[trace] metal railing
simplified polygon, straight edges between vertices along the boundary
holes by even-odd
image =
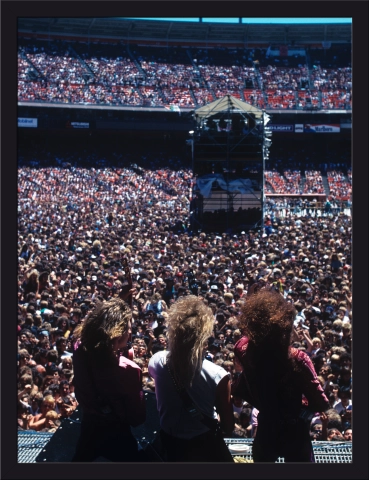
[[[352,442],[322,441],[313,441],[312,444],[315,460],[316,463],[352,463]],[[239,457],[247,462],[252,462],[252,447],[253,439],[245,438],[225,438],[225,442],[233,457]],[[284,463],[284,457],[279,457],[276,463]]]

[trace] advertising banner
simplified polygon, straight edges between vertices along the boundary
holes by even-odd
[[[294,130],[294,129],[293,125],[282,125],[272,124],[268,124],[268,127],[274,132],[293,132]]]
[[[323,125],[311,124],[306,124],[304,127],[304,132],[307,133],[339,133],[340,131],[340,125],[338,124]]]
[[[24,127],[33,128],[37,128],[38,124],[38,119],[36,118],[26,118],[18,117],[18,127]]]
[[[302,124],[295,124],[295,133],[303,133],[304,131],[304,125]]]
[[[71,126],[74,128],[89,128],[89,123],[87,122],[71,122]]]

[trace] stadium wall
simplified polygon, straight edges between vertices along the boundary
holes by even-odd
[[[142,111],[142,109],[119,110],[82,108],[76,105],[69,108],[61,108],[50,105],[46,109],[42,106],[18,106],[18,119],[27,120],[22,122],[18,121],[19,130],[36,132],[36,130],[72,132],[82,136],[85,132],[99,131],[123,133],[135,133],[146,132],[161,133],[165,132],[183,134],[187,136],[189,131],[193,129],[193,110],[181,113],[155,110],[151,111]],[[270,123],[273,133],[273,138],[284,137],[289,138],[294,137],[319,136],[326,135],[330,138],[336,136],[351,136],[351,114],[341,114],[336,112],[331,114],[315,112],[310,113],[304,112],[295,114],[290,113],[272,113]]]

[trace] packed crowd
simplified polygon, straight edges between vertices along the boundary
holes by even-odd
[[[268,196],[266,199],[264,206],[266,213],[283,219],[287,217],[292,213],[298,216],[304,216],[308,215],[312,217],[324,217],[333,214],[337,215],[341,213],[347,216],[351,216],[351,201],[341,202],[329,197],[323,201],[314,196],[304,197],[299,196],[293,197],[288,197],[288,202],[286,197]]]
[[[44,46],[19,47],[21,52],[24,54],[28,61],[52,83],[71,83],[73,84],[84,83],[83,76],[85,72],[85,67],[77,57],[69,50],[68,46],[56,48],[53,45],[49,46],[47,42],[44,42]]]
[[[139,71],[136,65],[128,58],[118,56],[113,59],[110,51],[110,55],[106,57],[102,56],[97,57],[93,56],[88,56],[85,52],[83,55],[87,64],[95,75],[95,82],[98,84],[102,84],[106,86],[122,85],[129,84],[131,80],[134,81],[139,74]]]
[[[285,170],[282,175],[276,171],[265,171],[264,176],[265,174],[266,186],[265,191],[266,193],[285,194],[301,194],[301,174],[299,171],[295,171]]]
[[[269,89],[288,89],[297,90],[307,83],[308,84],[309,80],[308,65],[302,65],[298,68],[294,68],[280,67],[270,65],[266,67],[259,67],[262,85]]]
[[[320,217],[312,216],[307,204],[298,205],[296,201],[272,199],[268,204],[264,227],[235,235],[190,231],[188,215],[192,172],[185,169],[125,167],[83,168],[74,162],[59,166],[26,166],[23,161],[18,173],[18,414],[17,423],[20,430],[55,431],[63,419],[71,415],[78,405],[73,386],[73,343],[76,329],[98,302],[115,296],[128,286],[122,257],[127,259],[136,292],[133,299],[132,343],[135,354],[134,361],[142,368],[144,389],[155,392],[155,383],[148,370],[148,361],[154,353],[167,348],[166,329],[167,312],[179,297],[192,293],[200,296],[213,311],[214,325],[206,357],[226,369],[233,379],[237,373],[233,351],[235,342],[241,337],[237,317],[254,281],[261,288],[267,285],[281,293],[296,309],[293,345],[309,354],[332,408],[322,417],[315,416],[311,422],[311,437],[320,440],[351,440],[351,332],[352,318],[351,217],[343,213],[329,212]],[[253,437],[257,426],[257,410],[235,395],[233,405],[236,422],[234,437]],[[286,212],[283,216],[276,213],[281,201]],[[319,177],[312,175],[312,183]]]
[[[305,172],[305,176],[304,193],[315,193],[324,194],[325,192],[322,175],[321,176],[321,172],[314,170],[308,170],[306,171]]]
[[[347,90],[351,90],[352,86],[352,71],[350,67],[341,68],[335,69],[324,69],[319,66],[314,66],[312,70],[311,78],[315,87],[322,90],[339,88]]]
[[[338,200],[350,200],[352,195],[352,182],[350,172],[348,172],[347,179],[344,175],[343,172],[334,170],[327,172],[327,179],[329,187],[330,195],[334,196]]]
[[[279,194],[283,195],[290,194],[325,194],[336,201],[343,202],[351,201],[352,191],[352,185],[349,174],[345,175],[342,171],[327,171],[327,189],[324,188],[323,175],[323,171],[312,170],[304,171],[305,175],[301,176],[300,170],[295,170],[285,169],[282,174],[275,170],[267,170],[264,172],[265,178],[265,194]]]
[[[352,83],[350,66],[326,69],[319,65],[277,66],[271,61],[264,66],[259,65],[255,58],[265,56],[265,51],[248,51],[230,50],[219,48],[205,50],[197,49],[146,47],[135,45],[130,51],[125,45],[95,45],[58,41],[49,42],[37,40],[28,43],[22,39],[18,53],[18,97],[20,101],[37,101],[145,106],[164,106],[169,104],[190,108],[210,102],[213,97],[218,98],[229,94],[259,107],[283,109],[304,108],[309,105],[329,109],[341,109],[350,107]]]
[[[290,88],[283,90],[279,89],[281,88],[273,89],[269,87],[266,91],[266,104],[268,108],[272,108],[287,109],[296,108],[297,103],[299,107],[304,107],[306,104],[301,104],[297,101],[296,92]]]
[[[209,87],[214,90],[226,88],[238,91],[243,88],[245,84],[245,80],[254,78],[256,74],[254,67],[224,66],[200,65],[199,68],[202,76]]]

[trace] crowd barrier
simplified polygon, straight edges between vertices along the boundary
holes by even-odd
[[[18,463],[38,463],[44,461],[53,461],[49,456],[46,460],[44,454],[47,450],[47,446],[51,439],[55,434],[45,432],[27,431],[18,431]],[[313,441],[312,444],[316,463],[352,463],[352,442]],[[226,444],[236,463],[252,463],[252,447],[253,439],[243,438],[225,438]],[[69,458],[58,458],[54,461],[59,462],[70,462]],[[284,463],[284,458],[279,458],[276,463]]]

